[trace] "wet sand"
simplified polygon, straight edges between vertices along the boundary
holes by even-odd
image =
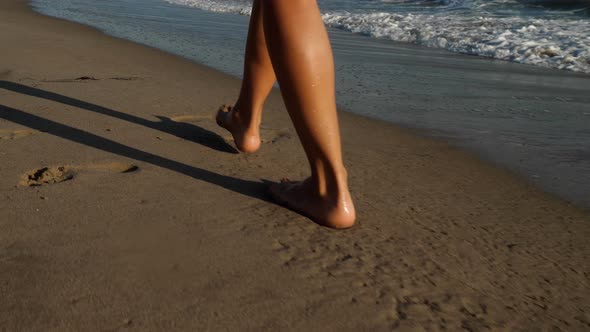
[[[216,126],[213,117],[218,105],[234,101],[240,81],[173,55],[104,35],[94,29],[32,13],[23,0],[5,0],[0,5],[0,190],[0,330],[14,331],[123,330],[308,330],[312,331],[407,330],[549,330],[582,331],[590,329],[590,243],[590,218],[587,213],[530,185],[506,171],[487,164],[462,151],[404,129],[344,112],[340,113],[345,157],[359,217],[359,226],[342,232],[317,226],[305,218],[272,203],[266,194],[266,183],[287,176],[294,179],[306,176],[306,160],[277,91],[273,93],[265,109],[262,134],[265,141],[259,153],[251,155],[235,154],[230,136]]]

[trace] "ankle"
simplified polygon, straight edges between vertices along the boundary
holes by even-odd
[[[261,120],[260,114],[261,115],[262,108],[254,105],[251,103],[242,101],[241,97],[236,103],[234,107],[237,117],[242,125],[247,128],[259,128]]]
[[[312,184],[317,190],[318,194],[322,196],[334,198],[340,197],[344,194],[348,195],[347,171],[344,166],[340,163],[332,165],[328,163],[318,163],[317,167],[312,167],[312,175],[310,179]]]

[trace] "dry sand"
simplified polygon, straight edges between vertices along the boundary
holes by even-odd
[[[590,219],[587,213],[536,189],[503,170],[491,166],[449,146],[396,127],[342,112],[341,121],[345,156],[359,216],[358,227],[344,231],[325,229],[267,200],[263,179],[296,178],[306,176],[306,161],[277,92],[272,95],[267,106],[262,131],[265,141],[259,154],[235,154],[227,134],[215,126],[212,116],[220,104],[234,101],[240,81],[172,55],[107,36],[91,28],[34,14],[23,0],[1,0],[0,7],[0,331],[149,331],[296,330],[300,331],[461,330],[545,330],[586,331],[590,329]]]

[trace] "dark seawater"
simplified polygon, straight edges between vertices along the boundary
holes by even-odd
[[[442,48],[429,48],[410,43],[395,42],[386,38],[371,38],[363,34],[354,34],[344,29],[333,29],[329,31],[335,55],[337,75],[337,98],[340,106],[350,111],[413,128],[421,129],[426,134],[445,139],[455,145],[471,151],[491,162],[520,174],[530,181],[579,205],[590,209],[590,75],[454,53]],[[244,46],[248,20],[248,16],[215,12],[154,0],[33,0],[33,7],[42,13],[94,26],[109,34],[165,50],[236,76],[241,76]],[[407,7],[416,1],[406,1]]]
[[[561,69],[590,73],[590,0],[319,0],[325,22],[328,26],[376,38],[417,44],[429,47],[446,49],[453,52],[490,57],[503,60]],[[164,0],[172,3],[211,11],[242,14],[246,15],[250,13],[251,0]]]

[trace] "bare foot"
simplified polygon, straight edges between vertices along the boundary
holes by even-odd
[[[269,190],[270,193],[277,202],[292,210],[305,216],[311,219],[318,224],[333,228],[341,229],[353,226],[355,219],[355,210],[348,190],[341,190],[337,193],[321,195],[318,190],[313,184],[310,178],[303,181],[295,182],[284,179],[281,183],[272,185]]]
[[[252,153],[258,150],[261,143],[258,125],[252,125],[245,123],[245,119],[241,118],[238,109],[231,106],[222,105],[218,111],[216,117],[216,121],[218,125],[227,130],[232,134],[236,146],[241,152]]]

